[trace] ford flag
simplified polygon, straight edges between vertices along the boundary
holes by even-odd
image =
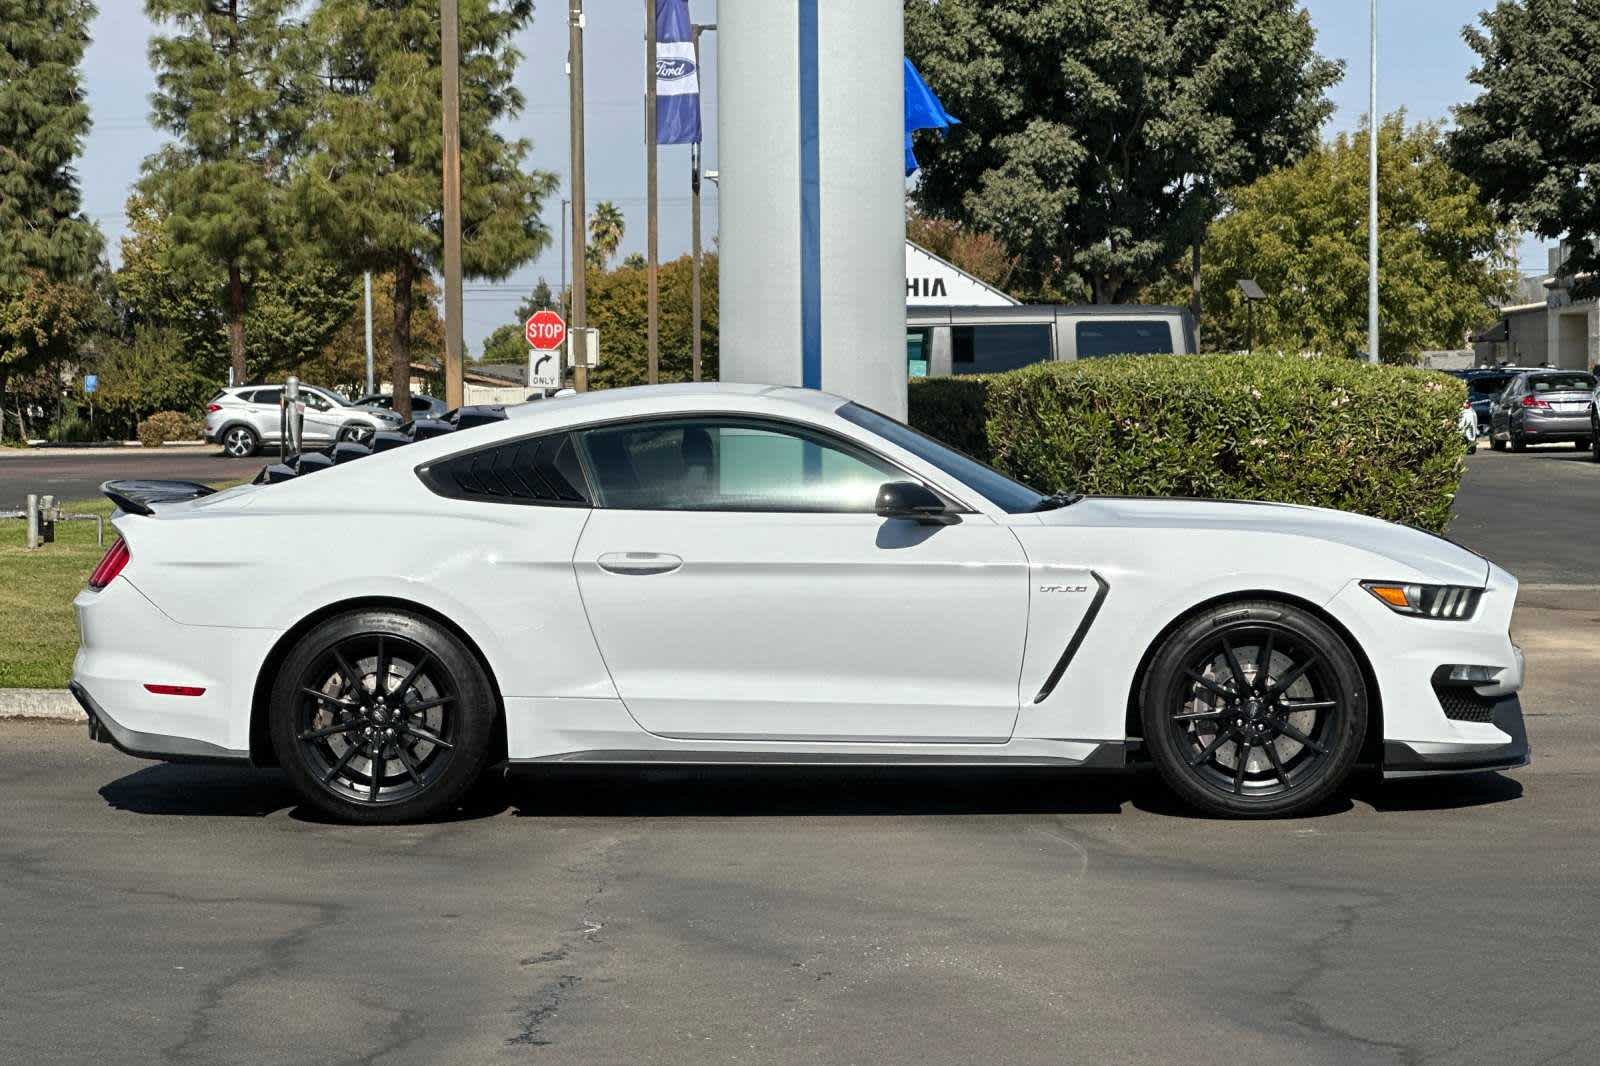
[[[699,143],[701,139],[701,124],[699,108],[699,80],[693,40],[693,31],[686,0],[655,0],[657,27],[657,55],[655,72],[657,100],[657,142],[661,144]]]
[[[905,172],[908,177],[918,169],[912,146],[912,131],[919,129],[937,129],[943,134],[952,125],[959,124],[959,120],[948,113],[908,58],[904,58],[905,136],[904,151]]]

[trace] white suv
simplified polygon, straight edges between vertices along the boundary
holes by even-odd
[[[279,442],[281,435],[281,414],[282,387],[276,384],[224,388],[209,401],[206,408],[205,433],[207,441],[221,444],[226,454],[235,458],[252,456],[263,444]],[[366,442],[377,430],[397,428],[402,420],[394,413],[371,407],[353,405],[332,391],[301,384],[298,393],[305,406],[302,441],[309,445],[325,445],[340,441]]]

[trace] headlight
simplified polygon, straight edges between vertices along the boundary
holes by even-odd
[[[1469,587],[1374,581],[1363,581],[1362,586],[1387,606],[1398,613],[1443,620],[1469,620],[1475,613],[1483,590]]]

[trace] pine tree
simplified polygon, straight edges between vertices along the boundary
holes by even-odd
[[[397,410],[409,413],[412,287],[442,258],[442,125],[439,3],[435,0],[324,0],[310,20],[328,86],[310,136],[316,146],[300,189],[305,211],[352,271],[369,270],[393,277],[392,374]],[[460,122],[464,275],[501,280],[550,244],[550,230],[539,218],[543,199],[558,188],[555,175],[521,169],[530,143],[503,137],[496,125],[520,113],[524,100],[512,83],[519,55],[511,40],[532,18],[531,0],[477,0],[462,6],[460,18],[461,64]]]
[[[77,178],[72,166],[90,125],[79,68],[89,39],[88,26],[95,9],[88,0],[0,0],[0,436],[3,432],[6,380],[69,354],[96,318],[100,302],[92,283],[103,242],[99,229],[83,214]]]
[[[170,23],[176,32],[151,40],[150,57],[158,87],[152,98],[154,124],[176,138],[146,160],[142,190],[156,200],[170,222],[174,263],[202,264],[219,275],[234,382],[247,381],[244,321],[257,275],[273,266],[285,222],[284,189],[313,94],[302,28],[292,18],[297,0],[146,0],[146,11],[155,22]]]

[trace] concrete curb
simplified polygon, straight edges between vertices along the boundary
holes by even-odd
[[[86,720],[86,716],[71,693],[64,689],[40,689],[2,688],[0,692],[0,718],[24,718],[82,722]]]
[[[210,449],[220,450],[220,446],[201,441],[165,442],[159,449],[143,447],[137,440],[123,444],[76,446],[56,446],[0,449],[0,459],[20,460],[30,457],[56,457],[122,455],[133,453],[153,454],[158,451],[195,452]]]

